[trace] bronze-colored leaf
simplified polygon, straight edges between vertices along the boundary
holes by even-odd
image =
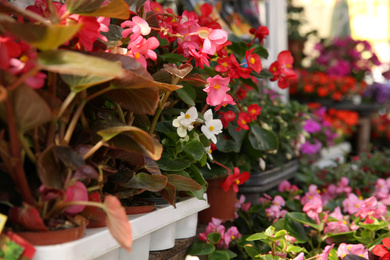
[[[38,175],[43,185],[47,188],[56,188],[58,189],[62,188],[62,184],[59,165],[56,163],[55,158],[52,152],[54,146],[49,146],[39,157],[38,159],[37,168]]]
[[[152,159],[148,157],[145,157],[145,162],[144,169],[148,171],[149,173],[153,175],[154,174],[161,174],[161,172],[155,160]]]
[[[157,88],[153,87],[144,88],[136,89],[117,89],[109,91],[106,94],[110,97],[116,102],[123,108],[136,114],[143,114],[154,115],[156,110],[158,106],[159,98],[159,92]]]
[[[171,205],[175,208],[176,208],[176,203],[175,205],[176,199],[176,190],[175,186],[168,182],[164,189],[159,192],[162,197]]]
[[[145,156],[141,154],[131,151],[127,151],[120,149],[114,148],[112,148],[108,151],[107,156],[108,157],[124,161],[129,163],[132,165],[139,167],[143,167],[145,164]]]
[[[198,183],[192,179],[190,178],[175,174],[168,174],[168,182],[175,186],[176,190],[181,191],[196,191],[202,189],[202,186]]]
[[[15,116],[17,123],[19,131],[23,133],[36,127],[48,122],[54,118],[50,108],[43,98],[35,91],[29,87],[22,83],[16,90],[12,92],[12,96],[8,98],[13,98],[14,110]],[[4,122],[7,122],[5,112],[5,108],[4,103],[0,103],[0,116]]]
[[[176,64],[164,64],[163,67],[171,74],[182,79],[185,77],[192,71],[193,67],[191,64],[187,63],[186,64],[182,64],[178,69]]]
[[[66,0],[66,7],[68,12],[72,14],[89,13],[96,11],[104,2],[106,0]]]
[[[168,178],[166,176],[162,175],[152,175],[147,173],[141,172],[132,176],[132,177],[129,181],[125,182],[123,181],[119,183],[121,187],[127,188],[138,189],[144,189],[153,192],[157,192],[161,190],[166,186],[168,182]],[[110,181],[112,176],[114,176],[113,174],[111,177],[110,175]]]
[[[75,169],[83,165],[84,165],[84,160],[81,155],[68,146],[54,146],[53,148],[53,152],[56,157],[68,168]]]
[[[127,20],[130,16],[130,12],[128,4],[123,0],[111,0],[109,3],[100,7],[96,10],[92,12],[82,12],[78,13],[81,15],[90,16],[100,16],[114,18],[125,20]]]

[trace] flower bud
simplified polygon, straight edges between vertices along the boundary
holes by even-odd
[[[266,165],[265,161],[261,158],[259,158],[259,165],[262,171],[263,170],[264,171],[266,167]]]
[[[290,153],[286,153],[286,156],[287,160],[291,160],[292,159],[292,155]]]

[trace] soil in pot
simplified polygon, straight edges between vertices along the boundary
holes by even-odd
[[[122,199],[120,200],[126,211],[127,215],[139,214],[146,213],[153,211],[155,207],[156,204],[157,203],[146,199],[136,198],[125,198],[127,199]]]

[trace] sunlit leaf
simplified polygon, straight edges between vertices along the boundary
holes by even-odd
[[[15,36],[20,38],[41,50],[52,50],[56,49],[61,45],[71,39],[81,28],[81,24],[63,25],[57,24],[53,24],[48,26],[36,24],[20,23],[11,22],[0,20],[0,26]]]
[[[96,10],[91,12],[86,12],[84,11],[78,12],[78,14],[88,16],[100,16],[114,18],[125,20],[129,19],[130,13],[130,12],[128,4],[123,0],[112,0],[107,4],[102,6]]]
[[[69,13],[73,14],[88,13],[96,11],[104,2],[106,0],[66,0],[65,5],[66,3],[66,8]]]
[[[77,93],[82,91],[92,86],[106,82],[114,78],[114,76],[107,76],[87,75],[81,76],[79,75],[61,74],[61,77],[64,81],[66,83],[70,86],[72,91]]]
[[[101,77],[119,77],[123,76],[124,70],[122,69],[122,65],[120,61],[112,61],[101,58],[88,55],[79,52],[64,50],[57,50],[55,51],[47,51],[38,53],[38,64],[48,71],[56,72],[62,74],[68,74],[85,76],[86,75],[93,75]]]
[[[133,240],[132,239],[132,230],[124,208],[117,197],[111,195],[107,195],[104,200],[105,210],[107,214],[106,223],[109,230],[111,234],[121,246],[125,249],[130,252]]]

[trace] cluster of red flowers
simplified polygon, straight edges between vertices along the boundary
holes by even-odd
[[[326,113],[324,117],[325,121],[329,122],[335,130],[336,128],[340,135],[341,134],[347,137],[352,135],[353,133],[354,128],[357,124],[359,119],[359,115],[357,112],[348,110],[341,110],[333,108],[329,108]],[[308,106],[310,108],[316,108],[321,107],[321,103],[309,103]]]
[[[249,126],[248,124],[252,122],[257,120],[257,116],[260,115],[261,111],[261,106],[260,108],[258,104],[252,104],[248,106],[247,112],[242,111],[238,113],[237,124],[239,125],[236,130],[236,131],[240,131],[241,129],[248,130],[249,130]],[[220,118],[222,122],[224,128],[227,128],[229,123],[237,118],[237,114],[230,110],[226,112],[219,112],[219,113],[222,117]]]
[[[366,82],[363,81],[359,82],[354,78],[350,76],[343,76],[329,75],[323,72],[317,71],[312,72],[305,70],[298,71],[299,79],[295,81],[291,81],[290,91],[290,95],[294,96],[298,96],[303,95],[306,97],[312,97],[327,98],[331,99],[335,101],[340,101],[354,95],[362,95],[367,86]]]
[[[382,115],[378,114],[374,117],[373,117],[371,122],[372,128],[372,138],[375,139],[381,138],[383,137],[387,138],[388,141],[390,141],[390,119],[388,114],[387,113]]]

